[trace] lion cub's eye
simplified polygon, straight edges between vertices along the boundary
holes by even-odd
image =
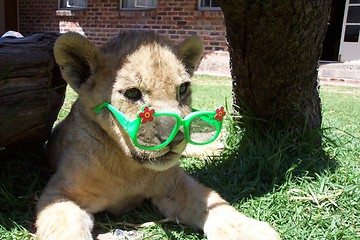
[[[140,100],[142,98],[142,94],[140,90],[136,88],[133,88],[126,90],[124,94],[125,96],[126,97],[131,100],[136,101]]]
[[[181,84],[179,88],[179,94],[181,98],[185,97],[187,95],[190,85],[190,83],[188,82],[184,82],[186,83]]]

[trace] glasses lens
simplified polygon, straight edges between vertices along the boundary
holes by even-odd
[[[176,118],[168,116],[156,116],[152,122],[148,121],[145,123],[141,123],[139,129],[137,133],[137,141],[141,146],[148,147],[154,147],[159,146],[168,140],[172,132],[176,130],[176,125],[177,121]]]
[[[208,142],[214,139],[216,135],[217,131],[216,123],[213,117],[214,116],[206,115],[201,115],[196,117],[191,121],[191,122],[189,126],[189,136],[191,140],[195,143],[199,143],[200,144]]]

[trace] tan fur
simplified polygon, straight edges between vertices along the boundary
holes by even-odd
[[[130,119],[134,119],[136,113],[143,103],[147,103],[158,111],[171,111],[177,113],[183,117],[189,113],[191,108],[191,90],[182,96],[178,95],[180,85],[190,81],[190,77],[201,56],[203,46],[198,37],[191,37],[175,48],[158,36],[150,32],[138,33],[129,32],[110,42],[102,48],[97,48],[83,36],[75,33],[67,33],[60,37],[56,43],[54,49],[56,60],[60,66],[63,77],[79,95],[68,117],[55,129],[47,146],[47,154],[56,171],[44,191],[38,203],[37,232],[38,238],[46,240],[77,239],[90,239],[93,223],[92,214],[102,211],[109,211],[116,214],[121,214],[134,208],[145,199],[149,199],[166,217],[203,229],[209,239],[279,239],[278,234],[267,224],[248,218],[234,209],[215,192],[197,182],[186,174],[178,165],[178,160],[187,144],[180,134],[175,141],[160,151],[147,151],[136,148],[132,143],[128,135],[107,109],[96,114],[93,108],[103,102],[110,102]],[[128,98],[125,93],[130,88],[138,88],[142,94],[141,99],[135,101]],[[154,126],[149,131],[153,134],[161,137],[161,131]]]

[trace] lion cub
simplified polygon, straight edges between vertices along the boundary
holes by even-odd
[[[38,238],[46,240],[77,239],[92,239],[93,218],[92,214],[102,211],[107,211],[118,214],[131,210],[145,199],[149,199],[166,217],[203,229],[208,239],[279,239],[278,235],[268,224],[247,217],[234,209],[214,191],[198,183],[180,168],[178,161],[187,144],[181,129],[167,146],[155,151],[136,147],[126,130],[107,108],[97,113],[93,110],[102,103],[109,103],[132,121],[144,103],[161,112],[173,112],[183,118],[191,112],[191,99],[190,78],[202,54],[203,46],[199,37],[190,37],[177,46],[173,46],[165,40],[152,32],[128,32],[111,41],[102,48],[98,48],[92,43],[80,34],[70,32],[61,36],[55,44],[54,53],[64,79],[79,95],[66,119],[56,127],[47,145],[47,156],[57,170],[43,192],[37,206],[38,214],[36,224]],[[168,125],[173,123],[164,121],[161,127],[157,124],[150,124],[148,129],[143,129],[140,137],[152,142],[160,141],[164,136]]]

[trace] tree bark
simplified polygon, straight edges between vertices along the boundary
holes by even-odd
[[[55,62],[53,54],[53,46],[59,34],[45,33],[47,34],[38,34],[28,37],[20,39],[12,39],[0,38],[0,149],[6,147],[14,147],[26,145],[37,145],[41,146],[47,139],[51,131],[53,124],[62,105],[65,96],[66,82],[62,79],[58,65]]]
[[[322,119],[317,77],[318,61],[321,54],[322,43],[326,30],[332,0],[263,0],[259,1],[247,0],[225,0],[220,2],[224,13],[231,64],[231,72],[233,79],[233,102],[237,111],[241,114],[250,115],[250,118],[244,118],[251,122],[253,118],[265,120],[264,122],[274,123],[278,129],[298,128],[311,130],[320,128]]]

